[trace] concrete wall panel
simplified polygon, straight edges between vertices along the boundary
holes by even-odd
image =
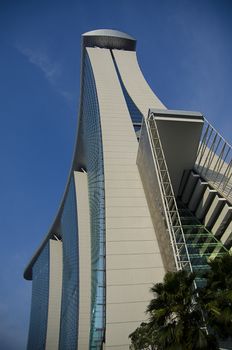
[[[128,93],[138,108],[145,117],[148,115],[149,108],[166,109],[166,108],[153,92],[150,87],[147,83],[140,69],[137,59],[136,52],[130,52],[119,50],[113,50],[113,54],[123,82],[126,88]]]
[[[50,240],[49,243],[50,266],[49,267],[49,297],[48,316],[47,331],[46,346],[46,350],[57,350],[59,346],[60,319],[61,306],[62,284],[62,274],[63,270],[62,257],[62,241]]]
[[[138,144],[131,120],[112,58],[110,51],[106,49],[87,48],[94,74],[99,104],[102,132],[105,179],[106,232],[106,341],[105,348],[129,349],[129,342],[128,336],[145,318],[145,312],[150,296],[149,290],[152,284],[160,280],[164,274],[164,269],[146,200],[136,163]],[[139,286],[138,294],[133,285]],[[152,107],[149,102],[144,109]],[[128,52],[129,60],[133,57]],[[152,101],[157,101],[153,94]]]
[[[152,228],[143,228],[142,230],[139,228],[126,228],[117,229],[119,228],[115,229],[108,229],[106,233],[107,239],[108,242],[123,241],[152,241],[156,240],[156,237],[154,233],[154,229]]]
[[[108,286],[115,285],[135,285],[135,289],[138,284],[147,284],[149,288],[153,283],[154,281],[161,282],[163,277],[163,268],[156,267],[152,267],[150,268],[146,268],[146,272],[145,274],[143,268],[139,270],[135,268],[136,269],[115,270],[111,270],[111,272],[108,276],[108,280],[107,282]]]
[[[87,174],[82,172],[74,172],[75,186],[76,190],[77,206],[78,228],[79,250],[79,310],[78,333],[78,350],[84,350],[88,349],[89,345],[90,322],[90,318],[91,310],[90,312],[91,300],[91,251],[90,228],[90,216],[89,212],[88,189],[88,185]]]

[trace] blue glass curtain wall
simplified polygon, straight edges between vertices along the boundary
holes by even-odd
[[[78,289],[78,275],[79,269],[78,262],[78,232],[77,219],[76,196],[74,180],[72,177],[69,187],[61,219],[61,231],[63,246],[63,272],[62,295],[61,315],[60,332],[59,349],[62,350],[66,349],[71,350],[77,350],[78,319],[78,302],[79,298]]]
[[[101,130],[99,111],[98,101],[93,73],[88,55],[85,53],[83,76],[83,88],[82,115],[84,128],[83,133],[84,133],[86,161],[86,168],[88,176],[89,197],[90,209],[91,233],[91,319],[90,342],[90,349],[101,349],[104,338],[105,328],[105,209],[104,186],[104,175],[103,156]]]

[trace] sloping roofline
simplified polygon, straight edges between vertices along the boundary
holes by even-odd
[[[116,30],[106,29],[101,29],[87,32],[82,35],[82,65],[83,63],[83,53],[85,47],[99,47],[111,49],[122,49],[130,51],[135,51],[136,47],[136,40],[131,36],[125,33]],[[63,196],[55,218],[52,225],[47,234],[44,238],[42,242],[30,260],[24,271],[24,278],[28,280],[32,280],[32,268],[38,257],[49,239],[54,239],[54,235],[59,236],[59,224],[68,190],[72,175],[73,171],[77,170],[81,171],[80,167],[77,164],[77,155],[78,135],[81,112],[81,98],[80,100],[80,107],[78,123],[77,128],[77,133],[76,142],[75,142],[73,159],[67,182]],[[82,81],[83,77],[81,71],[81,76],[80,80],[82,86]]]

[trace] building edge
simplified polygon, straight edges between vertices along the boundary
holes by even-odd
[[[99,30],[90,31],[82,34],[82,41],[81,64],[80,87],[80,99],[77,126],[76,141],[75,139],[74,148],[72,162],[64,192],[57,213],[53,222],[48,232],[37,250],[30,260],[24,271],[23,277],[27,280],[32,280],[32,268],[37,259],[45,246],[49,239],[53,239],[53,235],[57,235],[57,231],[59,224],[65,201],[68,191],[70,182],[72,177],[75,170],[83,171],[81,165],[81,160],[79,160],[78,150],[80,143],[80,120],[82,103],[83,83],[83,66],[84,50],[86,46],[95,47],[95,46],[108,48],[111,49],[119,49],[131,51],[135,51],[136,47],[136,40],[131,36],[123,32],[115,30],[109,29],[97,29]]]

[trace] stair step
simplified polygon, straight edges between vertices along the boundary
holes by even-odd
[[[207,187],[202,197],[202,198],[199,203],[196,210],[196,217],[200,220],[202,220],[205,216],[213,200],[217,193],[217,191],[209,188],[210,187]]]
[[[221,242],[225,245],[227,249],[231,249],[232,245],[232,222],[230,222],[230,223],[223,234],[221,238]]]
[[[190,199],[195,186],[197,182],[200,177],[197,173],[196,175],[192,170],[190,173],[186,184],[182,195],[182,201],[185,205],[186,204],[188,203]]]
[[[200,179],[199,178],[194,189],[194,191],[188,205],[189,209],[194,213],[202,197],[204,192],[206,189],[208,185],[208,183],[203,181]]]
[[[219,240],[223,234],[230,223],[232,219],[232,206],[230,206],[226,203],[222,209],[222,210],[220,214],[214,224],[212,228],[211,227],[211,231]]]
[[[204,224],[209,230],[213,226],[219,215],[222,210],[222,209],[226,202],[226,199],[220,197],[216,194],[204,218]]]

